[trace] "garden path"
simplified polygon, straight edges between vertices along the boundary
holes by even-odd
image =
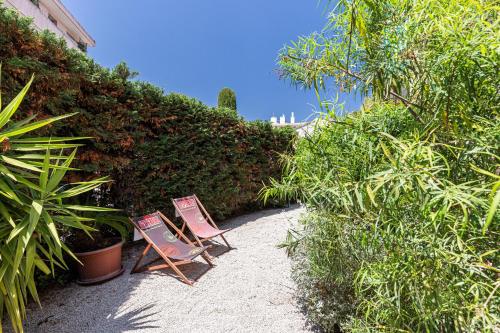
[[[76,284],[48,291],[41,296],[42,310],[35,304],[29,304],[26,332],[86,333],[91,332],[107,333],[122,332],[309,332],[305,318],[295,301],[295,286],[290,277],[291,263],[283,249],[278,249],[276,245],[285,240],[287,229],[295,224],[303,210],[297,207],[266,210],[230,219],[220,226],[236,228],[227,234],[227,239],[235,249],[227,252],[223,245],[215,246],[211,251],[216,267],[207,270],[208,266],[202,259],[185,267],[189,279],[199,278],[193,287],[183,284],[167,271],[160,271],[130,275],[130,270],[136,258],[143,249],[142,241],[124,251],[125,273],[116,279],[100,285],[84,287]]]

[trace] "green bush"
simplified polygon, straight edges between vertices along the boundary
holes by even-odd
[[[419,124],[400,109],[387,105],[341,119],[324,126],[311,137],[298,143],[296,154],[287,161],[286,176],[283,181],[268,190],[268,195],[292,195],[306,203],[311,212],[303,221],[305,230],[300,236],[297,278],[312,319],[331,331],[338,325],[359,332],[361,325],[369,331],[384,327],[412,331],[442,331],[491,329],[498,320],[498,299],[494,297],[498,283],[496,277],[498,225],[490,224],[487,230],[484,222],[491,208],[495,177],[486,175],[483,168],[490,169],[489,163],[482,162],[483,156],[493,156],[499,148],[486,143],[500,139],[499,123],[484,122],[481,127],[488,136],[465,136],[462,143],[453,146],[439,142],[436,135],[423,140],[412,129]],[[463,169],[462,163],[474,165],[478,168],[463,175],[452,170]],[[404,133],[397,125],[408,124]],[[295,245],[295,238],[291,238],[289,246]],[[463,147],[466,141],[470,148]]]
[[[63,41],[46,32],[41,34],[34,32],[27,20],[4,8],[0,10],[0,60],[4,65],[3,89],[7,96],[12,96],[32,72],[36,74],[35,84],[26,99],[23,114],[34,114],[39,118],[79,111],[77,116],[46,129],[40,134],[92,137],[79,152],[77,164],[84,172],[71,175],[73,181],[105,174],[114,180],[101,194],[100,203],[122,208],[130,214],[143,214],[157,208],[171,214],[170,198],[196,193],[212,214],[221,218],[258,206],[257,194],[263,182],[271,176],[279,176],[280,168],[275,162],[279,154],[290,149],[289,141],[294,137],[294,131],[273,129],[270,125],[259,122],[246,122],[227,109],[211,108],[194,99],[178,94],[165,94],[161,89],[145,82],[129,81],[137,74],[122,63],[112,70],[105,69],[79,51],[68,49]]]
[[[286,246],[295,252],[299,261],[295,275],[311,319],[328,331],[375,332],[494,332],[500,325],[498,263],[500,180],[500,125],[498,111],[499,102],[497,69],[499,65],[498,6],[493,2],[447,1],[427,0],[418,2],[394,1],[340,1],[329,17],[330,22],[323,34],[302,38],[292,47],[284,49],[280,61],[284,75],[297,84],[307,87],[320,87],[331,77],[344,89],[354,89],[372,95],[373,102],[353,114],[337,118],[333,109],[320,120],[314,133],[297,143],[296,154],[285,159],[285,177],[263,191],[264,197],[298,198],[305,203],[310,213],[303,219],[304,231],[290,233]]]
[[[236,95],[232,89],[228,88],[224,88],[219,92],[218,99],[218,107],[221,108],[227,108],[231,110],[237,111],[237,108]]]

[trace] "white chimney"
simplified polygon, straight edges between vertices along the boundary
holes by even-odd
[[[280,118],[280,124],[285,124],[286,122],[286,118],[284,114],[282,114],[282,116]]]
[[[294,112],[291,112],[290,123],[293,124],[295,123],[295,119]]]
[[[276,116],[272,116],[270,119],[270,122],[273,124],[277,124],[277,117]]]

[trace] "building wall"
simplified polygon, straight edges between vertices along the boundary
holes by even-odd
[[[74,39],[68,32],[68,28],[61,22],[59,20],[56,26],[48,17],[50,12],[41,2],[38,7],[29,0],[4,0],[4,5],[15,9],[23,15],[33,18],[33,23],[36,29],[41,30],[41,31],[47,29],[53,32],[59,36],[65,39],[69,47],[74,48],[78,48],[78,43]]]

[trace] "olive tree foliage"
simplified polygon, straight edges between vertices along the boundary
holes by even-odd
[[[218,99],[218,107],[221,108],[227,108],[235,111],[236,113],[237,109],[236,95],[235,93],[232,89],[228,88],[224,88],[219,92]]]
[[[291,231],[285,246],[300,259],[295,275],[311,319],[328,331],[339,330],[358,332],[492,332],[499,328],[499,262],[500,146],[499,106],[500,66],[499,4],[493,1],[445,0],[340,0],[329,7],[328,21],[323,31],[299,39],[281,51],[279,61],[281,76],[297,85],[316,90],[326,111],[313,133],[296,143],[296,155],[283,157],[284,177],[262,191],[263,198],[301,199],[310,213],[302,219],[303,231]],[[343,91],[352,91],[371,98],[359,111],[339,117],[323,95],[323,89],[333,82]]]

